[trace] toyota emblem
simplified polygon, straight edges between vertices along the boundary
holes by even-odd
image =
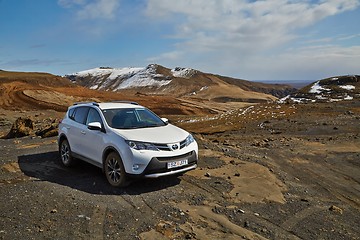
[[[176,150],[180,147],[176,144],[174,144],[171,146],[172,150]]]

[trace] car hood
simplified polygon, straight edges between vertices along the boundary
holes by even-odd
[[[170,124],[169,125],[158,127],[145,128],[133,129],[113,129],[115,133],[120,135],[127,140],[147,142],[154,143],[165,143],[163,144],[179,142],[185,139],[189,134],[189,133],[182,129]]]

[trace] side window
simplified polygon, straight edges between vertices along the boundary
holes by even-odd
[[[84,124],[85,124],[85,122],[89,109],[88,107],[80,107],[76,108],[74,115],[74,120],[79,123]]]
[[[68,113],[68,117],[73,120],[74,120],[74,114],[75,108],[70,108],[72,109],[69,109]]]
[[[102,125],[102,121],[101,118],[99,114],[95,109],[91,108],[90,109],[87,117],[86,124],[87,125],[92,122],[100,122]]]

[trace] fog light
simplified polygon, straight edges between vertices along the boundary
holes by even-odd
[[[134,164],[132,168],[133,168],[134,171],[139,170],[140,166],[138,164]]]

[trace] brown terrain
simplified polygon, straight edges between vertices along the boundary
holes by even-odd
[[[110,92],[92,90],[72,84],[66,79],[48,74],[36,73],[15,73],[0,71],[0,135],[6,136],[17,118],[30,118],[33,124],[28,136],[20,138],[0,139],[0,194],[1,198],[0,239],[360,239],[360,98],[344,101],[329,102],[285,103],[267,102],[257,103],[234,101],[218,101],[223,89],[209,96],[185,97],[162,96],[130,91]],[[152,109],[161,116],[168,117],[174,124],[182,127],[193,133],[199,144],[200,152],[198,168],[179,177],[170,177],[151,180],[146,179],[133,182],[128,188],[114,188],[109,185],[101,170],[85,163],[81,163],[71,169],[61,166],[58,154],[56,137],[43,138],[36,136],[36,132],[58,122],[68,106],[77,101],[106,101],[119,99],[135,101]]]

